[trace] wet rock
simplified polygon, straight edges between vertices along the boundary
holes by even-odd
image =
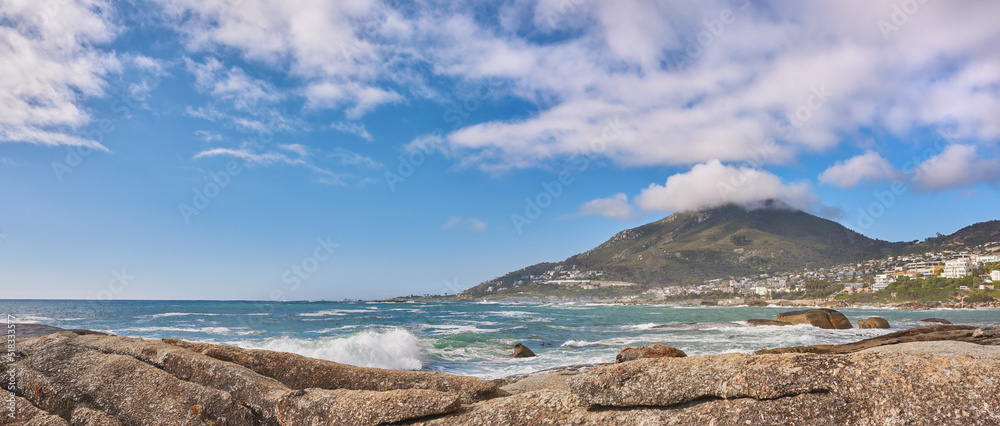
[[[621,350],[616,357],[616,363],[620,363],[639,359],[650,358],[667,358],[686,357],[687,355],[682,351],[678,349],[660,344],[653,344],[653,345],[637,347],[627,347]]]
[[[858,327],[862,329],[887,329],[891,327],[888,321],[880,317],[871,317],[866,320],[858,320]]]
[[[91,334],[100,335],[107,335],[107,333],[81,329],[67,329],[41,324],[34,324],[14,323],[16,334],[18,338],[39,337],[61,332],[71,332],[80,335],[87,335]]]
[[[163,338],[163,342],[201,353],[216,359],[241,365],[263,376],[270,377],[293,389],[317,388],[385,391],[399,389],[425,389],[457,393],[464,403],[491,398],[498,395],[498,385],[481,379],[436,372],[415,372],[351,366],[330,361],[315,359],[289,353],[264,350],[251,350],[231,346],[189,342]]]
[[[923,322],[936,323],[950,325],[953,323],[946,319],[936,318],[928,318],[926,319],[922,319],[918,321]]]
[[[761,319],[751,319],[746,321],[748,325],[753,327],[760,326],[784,326],[793,325],[792,323],[784,321],[771,320]]]
[[[810,324],[816,327],[827,329],[851,329],[853,327],[849,320],[841,312],[831,309],[820,308],[822,309],[815,309],[785,312],[778,315],[774,320],[788,322],[792,324]]]
[[[537,356],[529,348],[525,346],[520,343],[513,344],[513,357],[517,358],[532,357]]]
[[[823,345],[803,346],[762,350],[757,351],[756,354],[805,353],[828,354],[847,354],[878,346],[921,341],[941,341],[945,340],[966,341],[972,341],[972,336],[977,327],[969,326],[943,325],[933,325],[895,332],[851,343],[838,345]]]

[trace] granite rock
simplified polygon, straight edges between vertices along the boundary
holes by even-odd
[[[668,346],[660,344],[655,344],[651,345],[638,347],[627,347],[623,349],[617,354],[615,362],[619,363],[647,358],[665,358],[686,357],[687,355],[681,350]]]
[[[854,327],[841,312],[831,309],[822,308],[815,309],[785,312],[776,316],[775,320],[778,321],[788,322],[792,324],[809,324],[813,326],[825,329],[850,329]]]

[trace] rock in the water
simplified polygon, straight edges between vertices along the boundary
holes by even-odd
[[[898,309],[917,310],[926,309],[930,309],[931,307],[925,304],[916,302],[907,302],[897,306]]]
[[[537,356],[529,348],[525,346],[520,343],[513,344],[513,357],[518,358],[528,357],[532,357]]]
[[[827,329],[851,329],[853,327],[849,320],[841,312],[831,309],[820,308],[822,309],[816,309],[786,312],[778,315],[774,320],[788,322],[792,324],[810,324],[816,327]]]
[[[748,325],[753,327],[760,326],[784,326],[793,325],[792,323],[784,321],[771,320],[761,319],[750,319],[746,321]]]
[[[660,344],[653,344],[653,345],[637,347],[627,347],[621,350],[616,357],[616,363],[620,363],[645,358],[663,358],[686,357],[685,353],[678,349]]]
[[[953,323],[946,319],[936,318],[928,318],[926,319],[921,319],[920,322],[940,323],[941,324],[951,325]]]
[[[890,328],[890,324],[884,318],[878,317],[871,317],[866,320],[859,320],[858,323],[859,328],[864,329],[886,329]]]

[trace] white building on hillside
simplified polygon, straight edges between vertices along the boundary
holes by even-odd
[[[872,291],[879,291],[885,289],[891,283],[895,282],[895,277],[889,274],[879,274],[875,276],[875,281],[872,287]]]
[[[963,278],[969,275],[970,272],[973,267],[973,261],[969,258],[957,258],[945,262],[944,270],[941,276],[945,278]]]
[[[992,281],[996,283],[1000,281],[1000,270],[995,270],[990,273],[990,277]]]

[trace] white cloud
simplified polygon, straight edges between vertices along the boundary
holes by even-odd
[[[862,181],[868,181],[875,182],[900,178],[903,175],[878,153],[869,151],[864,154],[853,157],[845,161],[838,162],[821,173],[818,178],[821,183],[832,185],[841,188],[849,188],[857,186]]]
[[[215,58],[209,58],[204,64],[193,61],[189,58],[184,58],[187,70],[195,76],[195,88],[202,92],[207,93],[218,99],[230,102],[236,109],[245,111],[255,107],[262,103],[272,103],[281,99],[281,95],[268,83],[250,76],[242,69],[238,67],[226,67]]]
[[[709,160],[742,161],[750,159],[771,139],[777,140],[777,149],[769,154],[767,164],[794,162],[798,153],[828,150],[865,127],[887,128],[899,137],[920,128],[948,123],[964,129],[969,137],[986,142],[1000,137],[1000,123],[993,119],[1000,111],[1000,59],[992,49],[1000,29],[985,16],[1000,13],[1000,3],[976,2],[975,7],[957,8],[930,2],[887,42],[879,31],[876,23],[892,13],[891,3],[856,1],[830,3],[746,2],[750,7],[742,11],[739,2],[656,3],[633,1],[565,6],[565,2],[548,1],[535,6],[535,23],[544,29],[554,12],[559,28],[578,35],[543,44],[523,37],[524,29],[485,28],[470,16],[428,13],[416,22],[417,35],[433,42],[427,50],[437,72],[470,81],[498,78],[508,80],[513,95],[532,101],[541,95],[552,101],[537,114],[467,125],[445,136],[449,148],[472,164],[487,169],[543,166],[560,157],[591,149],[594,140],[604,138],[607,120],[619,118],[627,131],[608,140],[600,154],[624,166],[695,164]],[[705,21],[719,24],[717,36],[706,32]]]
[[[965,187],[980,183],[995,183],[1000,182],[1000,159],[984,159],[979,155],[977,147],[973,145],[954,144],[948,146],[942,153],[927,160],[914,169],[914,180],[919,189],[927,191],[940,191],[960,187]]]
[[[350,122],[339,121],[331,123],[331,127],[335,130],[345,133],[353,134],[369,142],[373,141],[372,137],[368,132],[364,124],[356,122]]]
[[[380,39],[405,35],[408,25],[398,12],[374,0],[337,1],[309,0],[266,0],[242,1],[237,8],[225,2],[206,2],[199,0],[157,0],[183,36],[190,51],[209,52],[219,49],[233,49],[249,61],[267,65],[276,70],[286,72],[304,83],[297,93],[305,97],[307,107],[344,109],[348,117],[356,118],[381,105],[401,101],[403,96],[381,84],[393,80],[393,74],[406,75],[398,61],[390,60],[403,49],[382,46]]]
[[[108,12],[112,6],[101,0],[71,0],[56,2],[46,2],[30,0],[6,0],[0,3],[0,60],[0,98],[0,142],[22,142],[43,145],[78,145],[108,151],[101,143],[79,136],[79,129],[93,121],[83,104],[86,99],[105,96],[107,88],[106,76],[121,72],[122,64],[117,55],[98,48],[114,40],[119,30],[110,22]]]
[[[595,199],[581,205],[578,211],[578,215],[595,215],[622,220],[633,218],[634,212],[626,194],[622,193],[618,193],[611,197]]]
[[[308,152],[307,148],[303,145],[299,144],[281,144],[277,146],[283,150],[296,153],[300,157],[304,157],[308,156]]]
[[[443,224],[442,229],[447,230],[461,228],[477,231],[483,231],[488,228],[488,224],[475,217],[464,218],[460,216],[452,216]]]
[[[677,174],[669,177],[664,185],[652,184],[635,197],[635,203],[642,211],[685,211],[711,208],[732,204],[752,207],[763,201],[774,199],[781,200],[793,207],[804,210],[814,210],[819,200],[806,183],[783,183],[780,178],[768,172],[747,167],[726,166],[715,159],[706,163],[695,165],[689,172]]]
[[[355,152],[341,148],[334,148],[329,156],[338,160],[341,164],[346,165],[363,167],[376,169],[384,167],[383,164],[369,157],[364,156]]]
[[[318,174],[323,183],[329,183],[339,185],[343,184],[344,174],[339,174],[313,165],[301,158],[291,158],[284,154],[275,152],[258,153],[247,147],[242,147],[238,149],[220,148],[209,149],[198,153],[192,158],[197,159],[221,156],[225,156],[237,158],[242,160],[249,165],[253,166],[257,165],[262,166],[281,164],[306,168]]]
[[[462,87],[497,81],[502,94],[534,103],[539,110],[509,118],[460,120],[456,128],[443,136],[439,148],[464,164],[490,170],[547,166],[575,153],[590,151],[623,166],[688,165],[714,160],[734,162],[758,159],[767,146],[766,164],[794,163],[801,152],[824,152],[869,128],[884,129],[899,137],[942,123],[955,126],[966,140],[987,143],[1000,137],[1000,58],[994,52],[1000,31],[991,18],[1000,14],[1000,3],[980,0],[960,8],[943,3],[926,3],[897,31],[885,38],[877,24],[894,12],[892,3],[853,0],[838,2],[740,1],[658,2],[627,0],[613,2],[515,1],[498,6],[499,24],[481,18],[483,4],[460,5],[431,1],[412,7],[393,7],[376,0],[329,2],[318,0],[251,0],[232,8],[223,2],[188,0],[158,0],[192,52],[235,51],[249,64],[263,65],[299,84],[288,92],[304,98],[307,108],[335,108],[355,119],[380,106],[418,98],[439,99],[426,80]],[[231,87],[242,89],[255,87],[236,71]],[[365,137],[366,130],[333,123],[335,129]],[[233,66],[219,66],[217,72],[231,72]],[[609,130],[608,120],[621,122]]]
[[[221,141],[224,137],[222,135],[216,132],[201,130],[199,130],[194,132],[196,136],[197,136],[204,141],[207,142]]]

